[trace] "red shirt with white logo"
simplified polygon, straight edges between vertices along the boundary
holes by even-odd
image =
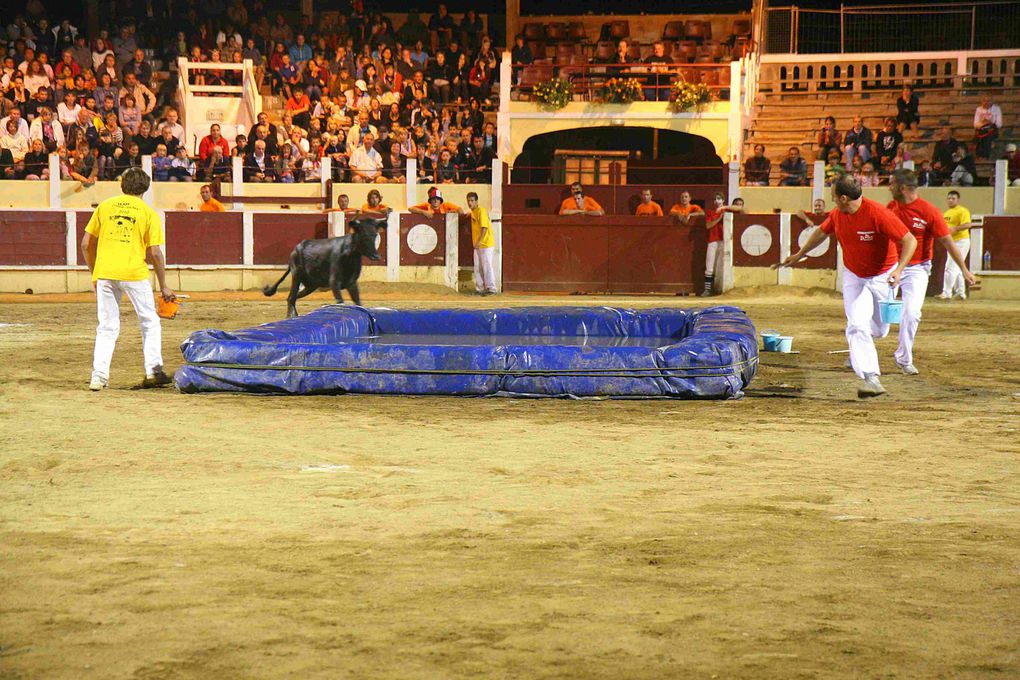
[[[928,262],[932,259],[934,243],[938,238],[951,235],[941,211],[920,197],[908,204],[902,204],[895,200],[890,202],[887,207],[905,224],[917,241],[917,246],[908,265],[913,265]]]
[[[834,209],[820,226],[823,232],[835,235],[843,250],[843,258],[846,268],[859,277],[866,278],[877,276],[891,269],[898,261],[897,243],[909,231],[894,213],[872,200],[864,198],[857,212],[851,215]]]
[[[708,229],[708,236],[707,241],[709,243],[723,240],[723,221],[721,218],[718,223]],[[723,214],[723,211],[710,208],[705,212],[706,222],[710,222]]]

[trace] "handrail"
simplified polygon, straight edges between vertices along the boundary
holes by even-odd
[[[696,83],[701,83],[717,93],[731,88],[730,76],[731,62],[713,63],[699,63],[679,62],[664,64],[648,64],[642,63],[626,64],[584,63],[583,64],[544,61],[531,64],[514,63],[510,66],[515,72],[527,69],[544,71],[551,78],[567,79],[578,88],[576,93],[582,95],[588,101],[597,99],[597,90],[610,78],[632,78],[639,81],[643,91],[654,93],[659,101],[667,101],[670,97],[670,88],[677,77]],[[527,93],[532,91],[537,81],[513,85],[514,91]]]

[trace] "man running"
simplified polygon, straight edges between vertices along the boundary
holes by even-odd
[[[903,311],[899,326],[899,341],[895,356],[896,364],[905,375],[917,375],[918,371],[913,362],[913,343],[921,317],[921,312],[929,281],[934,242],[939,241],[945,248],[949,257],[959,268],[968,283],[974,284],[975,280],[962,255],[955,245],[950,230],[938,209],[917,195],[918,179],[914,170],[898,169],[891,174],[889,188],[894,200],[886,206],[901,220],[918,242],[917,247],[901,278],[900,287],[903,304]]]
[[[881,373],[874,338],[888,335],[889,325],[881,322],[878,303],[888,298],[891,290],[899,284],[901,277],[917,246],[917,241],[896,215],[875,201],[863,197],[859,180],[844,173],[834,180],[831,189],[835,208],[798,251],[773,268],[793,266],[833,233],[842,248],[845,267],[842,286],[847,326],[846,331],[852,367],[863,383],[858,389],[858,398],[876,397],[886,392],[879,379]]]
[[[170,384],[173,380],[164,373],[161,351],[161,326],[156,310],[146,262],[147,256],[152,262],[164,300],[171,301],[176,296],[166,283],[164,258],[159,246],[164,243],[164,233],[159,215],[140,198],[149,187],[150,179],[140,168],[128,168],[121,177],[121,189],[125,195],[108,198],[99,204],[87,225],[81,244],[97,298],[98,324],[95,344],[93,370],[89,388],[96,392],[108,386],[110,366],[120,328],[120,299],[126,293],[140,321],[142,337],[145,375],[142,387],[157,387]]]

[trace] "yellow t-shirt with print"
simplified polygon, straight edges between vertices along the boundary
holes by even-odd
[[[475,248],[493,248],[495,244],[490,218],[486,210],[480,206],[470,212],[471,218],[472,242]],[[482,238],[482,228],[486,229],[484,238]]]
[[[164,241],[163,227],[159,215],[138,196],[122,195],[106,199],[98,205],[85,230],[98,240],[95,264],[92,275],[93,281],[100,279],[123,281],[139,281],[149,278],[149,271],[146,262],[146,250],[152,246],[162,245]]]
[[[944,213],[944,218],[947,224],[951,229],[971,221],[971,214],[969,210],[961,205],[947,209]],[[970,233],[969,228],[952,234],[953,241],[957,241],[970,238]]]

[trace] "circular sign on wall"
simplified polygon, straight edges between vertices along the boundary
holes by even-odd
[[[426,255],[434,251],[438,243],[438,236],[436,231],[432,226],[425,224],[417,224],[410,229],[406,238],[409,248],[415,253],[419,255]]]
[[[772,246],[772,237],[771,233],[765,226],[758,224],[754,224],[745,229],[741,235],[740,240],[740,244],[743,250],[748,254],[752,256],[760,256],[766,253]]]
[[[811,257],[820,257],[828,251],[831,239],[827,239],[806,254]],[[798,246],[803,247],[817,227],[813,228],[805,229],[801,231],[798,237]]]

